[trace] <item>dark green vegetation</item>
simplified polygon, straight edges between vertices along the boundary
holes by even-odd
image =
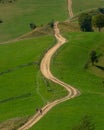
[[[11,118],[21,117],[25,117],[33,115],[37,107],[41,107],[48,102],[56,99],[66,95],[66,91],[63,88],[48,81],[41,75],[39,68],[39,64],[41,59],[43,55],[47,50],[50,47],[55,44],[54,38],[53,38],[49,36],[46,36],[42,37],[29,40],[24,40],[13,43],[11,43],[0,45],[0,72],[7,72],[0,75],[0,112],[2,113],[0,117],[0,122],[4,121]]]
[[[92,22],[93,26],[97,27],[99,30],[100,33],[102,27],[103,29],[104,26],[104,14],[98,14],[94,16],[93,15]]]
[[[91,19],[92,21],[92,16],[87,13],[83,13],[79,16],[78,20],[81,31],[86,32],[91,32],[92,30],[92,24]]]
[[[37,25],[38,26],[45,24],[47,24],[53,20],[64,20],[66,19],[68,14],[67,13],[67,5],[66,0],[61,0],[63,1],[57,0],[44,0],[46,1],[40,0],[17,0],[16,2],[12,3],[0,4],[0,18],[3,22],[4,23],[0,24],[0,42],[9,40],[15,38],[16,38],[22,35],[31,30],[30,27],[30,23],[33,23]]]
[[[89,32],[96,31],[92,28],[96,27],[97,29],[98,27],[99,33],[101,30],[104,26],[104,11],[103,13],[104,9],[102,8],[98,8],[98,9],[91,11],[90,11],[86,13],[82,13],[79,15],[78,16],[78,20],[80,28],[81,31],[85,32]]]
[[[92,120],[91,122],[95,124],[95,130],[103,130],[104,128],[104,124],[103,126],[104,120],[104,82],[103,84],[104,78],[104,71],[94,66],[90,63],[89,62],[89,66],[86,70],[85,67],[86,64],[89,60],[91,51],[94,50],[98,53],[102,53],[102,55],[99,60],[98,64],[102,66],[104,66],[104,40],[103,38],[104,34],[102,33],[68,33],[65,35],[69,41],[69,42],[64,45],[57,53],[54,57],[54,59],[52,63],[52,70],[55,76],[77,88],[81,91],[82,94],[78,97],[60,104],[54,108],[40,121],[30,130],[46,130],[47,127],[47,130],[72,130],[75,126],[80,125],[80,120],[86,115],[90,115],[90,116]]]

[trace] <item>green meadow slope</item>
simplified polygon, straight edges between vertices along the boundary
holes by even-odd
[[[0,98],[0,112],[2,113],[0,117],[0,122],[2,122],[8,119],[14,118],[18,117],[18,118],[30,116],[34,114],[36,108],[38,107],[40,108],[45,104],[50,101],[52,101],[56,99],[66,95],[66,91],[63,88],[48,81],[41,75],[39,68],[39,62],[43,55],[47,50],[49,48],[53,45],[54,45],[54,38],[50,36],[45,36],[43,37],[37,38],[29,40],[24,40],[13,43],[11,43],[0,45],[0,62],[1,60],[0,69],[0,93],[1,91]]]
[[[104,66],[104,51],[101,49],[104,48],[104,40],[103,38],[104,34],[102,33],[68,33],[65,35],[69,41],[58,51],[54,57],[51,68],[53,73],[57,77],[61,80],[66,82],[77,88],[81,91],[82,94],[78,97],[66,102],[62,103],[54,108],[30,130],[41,130],[39,129],[46,130],[69,130],[67,129],[72,130],[73,127],[79,124],[82,117],[86,115],[90,116],[92,121],[95,125],[95,130],[103,130],[104,128],[104,124],[103,126],[104,120],[104,83],[103,85],[104,77],[104,72],[102,69],[101,75],[103,72],[103,75],[99,76],[98,77],[97,69],[98,71],[97,67],[95,71],[96,72],[96,76],[90,68],[86,69],[84,67],[87,62],[89,58],[89,53],[94,49],[102,53],[102,55],[101,59],[103,59],[103,64],[101,60],[99,60],[99,64]]]
[[[97,65],[104,67],[104,46],[103,33],[78,33],[79,29],[78,25],[72,24],[61,23],[60,28],[62,32],[68,31],[70,30],[71,32],[63,35],[69,40],[54,56],[52,62],[51,69],[55,76],[64,81],[79,89],[82,94],[81,96],[66,102],[62,103],[54,108],[42,119],[34,126],[31,130],[71,130],[74,126],[79,124],[81,119],[85,115],[90,115],[92,119],[95,124],[95,130],[103,130],[104,128],[103,121],[104,123],[104,71],[96,67],[89,64],[89,68],[85,69],[85,65],[89,59],[89,54],[92,50],[96,50],[97,52],[102,54]],[[67,92],[61,87],[45,79],[41,74],[39,68],[39,64],[43,55],[51,46],[55,44],[55,40],[52,36],[44,36],[28,40],[23,40],[11,43],[5,44],[0,44],[0,113],[2,113],[0,116],[0,130],[2,122],[11,119],[10,124],[18,118],[22,120],[19,125],[20,125],[23,120],[26,120],[33,115],[37,107],[41,108],[45,104],[58,98],[65,96]],[[22,35],[30,31],[31,31],[29,24],[33,22],[38,26],[40,26],[38,32],[34,32],[35,36],[38,36],[45,31],[48,32],[48,29],[53,33],[51,29],[45,26],[41,30],[42,24],[47,25],[50,21],[55,20],[62,21],[68,19],[67,3],[66,0],[44,0],[19,0],[14,3],[10,3],[0,4],[0,20],[3,20],[3,23],[0,23],[0,42],[11,40],[17,38]],[[73,9],[74,13],[78,13],[85,10],[93,8],[98,8],[104,5],[104,0],[81,1],[83,0],[73,0]],[[3,127],[8,128],[8,122],[6,125],[2,125]],[[32,34],[27,37],[31,38],[33,34]],[[73,31],[76,31],[76,33],[71,33]],[[15,129],[18,127],[16,125]]]
[[[44,0],[46,1],[40,0],[22,0],[18,0],[13,3],[10,3],[0,4],[0,20],[1,20],[4,22],[0,24],[0,42],[5,41],[16,38],[30,31],[31,30],[29,25],[30,23],[34,23],[38,26],[43,25],[41,24],[46,24],[53,20],[63,20],[67,19],[67,4],[65,0],[59,1],[61,0]]]
[[[87,9],[97,8],[104,7],[104,1],[102,0],[86,0],[88,1],[80,0],[72,0],[73,4],[73,9],[74,13],[80,13],[82,11],[89,10]]]

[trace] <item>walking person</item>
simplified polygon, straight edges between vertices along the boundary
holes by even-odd
[[[40,113],[42,116],[42,109],[40,109]]]

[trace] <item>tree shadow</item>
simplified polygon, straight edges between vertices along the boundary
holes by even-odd
[[[30,66],[36,64],[34,65],[39,65],[39,63],[37,62],[31,62],[24,64],[16,66],[17,67],[11,68],[2,72],[0,72],[0,76],[5,74],[8,73],[9,73],[18,69],[22,69],[21,68]]]
[[[99,69],[104,71],[104,67],[97,65],[94,66],[97,67]]]

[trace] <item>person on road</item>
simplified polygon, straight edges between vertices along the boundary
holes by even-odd
[[[42,109],[40,109],[40,114],[42,114]]]

